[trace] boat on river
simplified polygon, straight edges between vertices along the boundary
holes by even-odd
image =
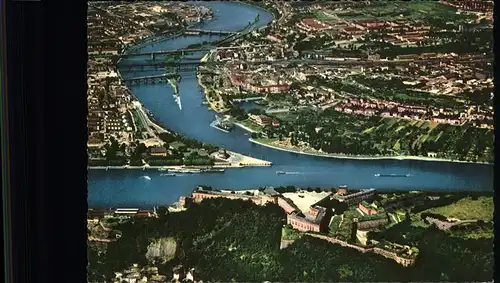
[[[412,175],[408,174],[380,174],[378,173],[373,175],[376,177],[409,177]]]
[[[297,175],[301,174],[301,172],[297,172],[281,171],[276,171],[276,174],[279,175]]]
[[[177,175],[173,173],[163,173],[161,174],[159,175],[161,176],[168,177],[172,177]]]
[[[201,172],[204,173],[224,173],[225,171],[225,169],[221,168],[205,168],[207,169],[202,169]]]
[[[177,169],[170,169],[169,172],[172,173],[183,173],[187,174],[200,173],[202,172],[201,169],[193,168],[181,168]]]

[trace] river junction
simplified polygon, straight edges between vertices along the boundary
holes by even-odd
[[[156,122],[173,131],[203,142],[208,142],[241,154],[272,162],[272,167],[235,168],[227,170],[224,174],[196,174],[182,175],[171,178],[162,177],[159,170],[88,170],[88,202],[90,207],[119,207],[130,206],[142,208],[173,203],[182,195],[189,195],[197,185],[207,185],[219,188],[246,189],[264,186],[277,186],[294,185],[300,187],[315,187],[328,188],[343,185],[353,188],[368,188],[398,190],[493,190],[493,169],[492,165],[412,160],[393,160],[389,159],[371,160],[341,159],[302,155],[273,149],[249,142],[250,133],[238,128],[228,134],[209,126],[215,113],[207,108],[202,90],[198,82],[195,71],[182,72],[182,79],[178,86],[179,93],[182,98],[182,111],[173,98],[173,88],[168,85],[137,85],[130,88],[131,92],[153,115]],[[235,31],[240,30],[259,15],[260,21],[257,25],[264,26],[273,21],[273,16],[261,8],[235,2],[197,2],[213,9],[215,15],[213,19],[202,24],[199,28],[216,30]],[[178,49],[197,43],[219,40],[221,36],[207,35],[177,37],[167,40],[157,41],[139,48],[136,52],[148,52]],[[146,71],[121,71],[124,78],[162,74],[162,70],[148,70]],[[375,174],[410,174],[409,178],[378,178]],[[294,172],[299,174],[279,175],[277,171]]]

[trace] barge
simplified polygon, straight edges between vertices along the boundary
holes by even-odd
[[[408,174],[380,174],[378,173],[373,175],[376,177],[409,177],[412,175]]]

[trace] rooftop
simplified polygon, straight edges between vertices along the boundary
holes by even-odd
[[[305,214],[309,213],[310,207],[326,197],[331,193],[329,192],[322,192],[318,193],[316,192],[298,191],[300,192],[287,193],[283,193],[282,195],[287,198],[288,198],[299,208],[301,212]]]

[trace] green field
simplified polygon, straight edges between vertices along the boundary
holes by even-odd
[[[281,236],[283,240],[295,240],[299,239],[304,235],[299,232],[295,230],[290,226],[289,225],[285,225],[282,229],[282,233]]]
[[[333,235],[336,233],[339,228],[339,225],[341,221],[341,216],[339,215],[333,215],[331,221],[329,225],[329,233]]]
[[[253,130],[254,131],[259,132],[263,130],[263,127],[254,122],[249,119],[245,119],[247,120],[237,121],[236,122],[238,123]]]
[[[449,218],[456,218],[462,220],[478,220],[489,221],[493,220],[494,208],[494,203],[492,197],[478,197],[476,200],[470,197],[461,199],[455,203],[448,205],[440,207],[429,209],[424,212],[439,214]]]
[[[139,115],[141,115],[141,114],[137,112],[139,111],[134,109],[135,110],[131,110],[134,122],[136,126],[136,131],[139,132],[145,132],[147,129],[147,125],[145,125],[143,124],[141,119]]]
[[[358,218],[358,219],[362,216],[355,208],[351,207],[350,209],[344,212],[343,217],[343,221],[341,221],[341,225],[334,231],[333,228],[330,232],[331,234],[343,240],[348,240],[352,239],[353,233],[354,218]],[[335,216],[339,218],[339,222],[337,223],[340,223],[340,216]]]
[[[285,127],[270,129],[269,142],[280,136],[290,139],[291,145],[296,146],[301,142],[305,142],[310,145],[311,150],[302,150],[306,152],[317,153],[320,148],[325,155],[347,154],[360,157],[393,156],[411,156],[432,157],[444,159],[486,162],[493,163],[493,130],[476,128],[468,124],[460,126],[394,118],[367,117],[339,112],[331,107],[322,112],[306,110],[291,112],[286,115],[296,115],[295,119],[289,118],[288,122],[282,120],[282,125],[287,125],[293,129],[292,133]]]
[[[409,2],[397,1],[391,1],[390,3],[386,2],[375,2],[368,5],[361,10],[350,10],[345,12],[337,13],[339,17],[349,20],[396,20],[400,19],[423,20],[431,18],[437,19],[444,18],[451,21],[465,18],[467,16],[456,14],[457,9],[440,3],[436,1],[413,1]],[[326,16],[322,13],[318,13],[318,20]]]
[[[320,21],[328,22],[333,21],[334,21],[339,18],[337,17],[336,17],[334,12],[330,10],[321,10],[323,11],[318,11],[314,13],[315,17]]]

